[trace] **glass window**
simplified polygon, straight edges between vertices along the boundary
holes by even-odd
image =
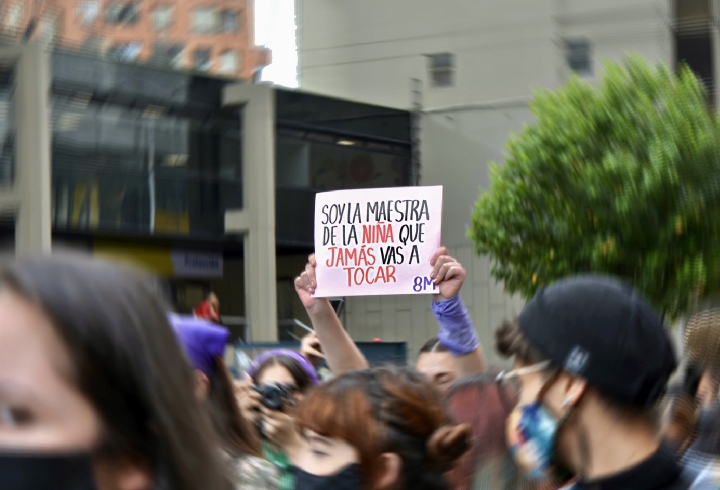
[[[152,61],[162,66],[178,69],[183,69],[185,64],[184,49],[184,45],[180,43],[164,43],[160,42],[155,44],[153,52]]]
[[[142,50],[142,42],[129,42],[127,43],[120,43],[112,46],[108,52],[108,56],[119,61],[124,61],[129,62],[137,60]]]
[[[218,73],[223,74],[233,75],[237,73],[239,68],[238,57],[238,52],[229,50],[220,54],[219,60],[219,64]]]
[[[223,32],[228,33],[233,33],[238,31],[238,17],[239,15],[237,11],[223,10],[221,13],[221,27]]]
[[[139,7],[137,2],[127,2],[115,1],[108,4],[106,14],[106,23],[111,24],[118,24],[133,25],[137,23],[139,15]]]
[[[211,58],[212,52],[210,48],[197,48],[194,52],[193,65],[194,69],[198,71],[205,72],[210,71],[212,64]]]
[[[207,7],[200,8],[196,8],[193,12],[193,32],[200,34],[211,34],[217,32],[218,17],[215,8]]]
[[[222,236],[225,210],[241,208],[242,194],[239,114],[238,109],[215,114],[204,121],[182,116],[148,115],[147,107],[132,108],[84,100],[80,105],[75,97],[54,96],[52,104],[53,124],[52,154],[54,201],[54,225],[76,228],[96,228],[142,232]]]
[[[153,9],[152,18],[153,26],[155,30],[159,31],[163,31],[168,29],[171,27],[173,19],[173,5],[158,5]]]
[[[455,59],[453,53],[439,53],[428,56],[430,85],[437,88],[448,87],[454,86]]]
[[[10,29],[20,29],[23,20],[24,14],[24,7],[23,3],[19,1],[14,1],[16,2],[11,3],[8,9],[7,15],[6,17],[5,26]]]
[[[90,24],[94,23],[98,19],[100,11],[100,0],[83,0],[77,5],[80,22],[83,24]]]
[[[566,61],[568,68],[579,75],[592,75],[593,71],[592,67],[591,44],[589,40],[583,39],[579,39],[577,40],[565,40]]]

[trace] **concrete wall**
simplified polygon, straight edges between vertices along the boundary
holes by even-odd
[[[591,42],[593,70],[589,80],[597,80],[603,58],[616,59],[628,51],[636,51],[652,61],[672,61],[672,41],[667,0],[485,0],[481,2],[464,0],[395,0],[391,2],[376,0],[299,0],[299,79],[302,89],[378,104],[404,108],[411,107],[411,79],[423,80],[423,114],[421,129],[421,185],[444,184],[443,242],[469,271],[462,295],[492,363],[498,361],[493,351],[493,332],[498,323],[520,311],[522,300],[504,294],[502,286],[494,283],[488,259],[474,254],[465,234],[479,190],[489,187],[488,164],[492,161],[502,162],[502,149],[511,131],[517,131],[533,119],[526,104],[534,88],[552,88],[562,83],[569,73],[566,64],[564,38],[584,38]],[[390,341],[408,341],[411,359],[420,346],[438,330],[429,308],[430,297],[387,297],[350,298],[347,303],[347,327],[354,339],[366,341],[378,337]],[[426,54],[454,52],[456,65],[456,85],[450,88],[429,88]]]
[[[454,0],[439,2],[431,0],[398,0],[390,2],[379,0],[301,0],[299,11],[301,30],[299,37],[299,79],[301,87],[321,93],[407,109],[411,103],[411,79],[421,79],[425,88],[425,106],[430,107],[482,100],[512,97],[528,93],[533,85],[551,86],[557,81],[552,66],[555,62],[556,51],[553,40],[552,0],[485,0],[481,2]],[[427,54],[450,52],[456,55],[457,81],[455,88],[429,88],[427,81]]]

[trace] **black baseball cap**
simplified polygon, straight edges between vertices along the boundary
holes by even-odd
[[[541,355],[555,366],[583,378],[607,397],[632,405],[643,407],[653,404],[664,392],[668,379],[677,366],[673,347],[660,319],[655,310],[630,287],[610,278],[592,275],[581,275],[559,281],[537,293],[525,306],[518,319],[520,330],[529,343],[537,349]]]

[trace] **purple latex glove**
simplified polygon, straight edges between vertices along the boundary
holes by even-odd
[[[470,318],[465,308],[459,295],[439,302],[432,301],[432,310],[440,326],[438,338],[441,344],[446,347],[451,354],[455,356],[461,356],[469,354],[475,351],[479,346],[479,340]]]

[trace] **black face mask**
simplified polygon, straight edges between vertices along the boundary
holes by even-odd
[[[360,490],[361,486],[360,469],[359,464],[352,464],[347,466],[338,473],[332,475],[322,476],[315,475],[308,473],[297,467],[293,467],[292,471],[295,477],[295,490]]]
[[[94,479],[92,463],[87,456],[67,455],[53,455],[26,453],[21,454],[0,452],[0,490],[33,490],[42,489],[65,490],[97,490]]]

